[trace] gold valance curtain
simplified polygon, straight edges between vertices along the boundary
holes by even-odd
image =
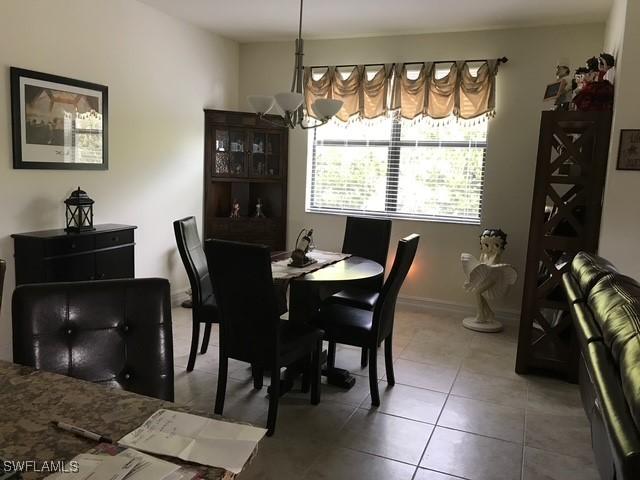
[[[314,116],[312,105],[317,98],[329,98],[343,100],[343,106],[336,116],[340,121],[346,121],[352,118],[372,119],[386,114],[391,111],[398,111],[403,118],[412,119],[422,116],[437,119],[453,116],[463,119],[470,119],[494,113],[495,107],[495,80],[498,64],[498,60],[486,60],[481,65],[473,76],[468,62],[454,62],[445,76],[438,75],[437,63],[429,62],[422,63],[417,75],[407,75],[408,64],[391,64],[382,66],[370,79],[364,65],[354,66],[352,72],[345,77],[338,68],[329,66],[319,78],[313,79],[312,67],[305,68],[304,90],[306,110],[310,116]]]

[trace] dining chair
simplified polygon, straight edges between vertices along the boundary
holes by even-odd
[[[320,401],[320,355],[323,331],[300,321],[280,319],[277,299],[272,277],[270,251],[267,246],[209,239],[205,243],[206,256],[213,275],[212,279],[220,311],[220,328],[218,384],[214,410],[216,414],[223,414],[227,379],[228,359],[230,358],[251,364],[254,378],[254,387],[259,390],[262,386],[263,371],[271,370],[271,385],[269,391],[269,405],[267,425],[268,435],[274,434],[280,391],[280,368],[301,362],[310,370],[303,378],[303,391],[310,380],[311,403],[315,405]]]
[[[15,288],[12,299],[13,359],[16,363],[169,401],[174,401],[173,345],[169,283],[166,279],[147,278],[65,283],[25,284]]]
[[[194,369],[197,354],[201,323],[205,326],[200,353],[204,355],[207,351],[213,323],[218,323],[218,309],[211,282],[209,270],[197,227],[195,217],[191,216],[173,222],[177,246],[189,280],[192,294],[192,337],[187,369],[188,373]]]
[[[325,303],[321,306],[316,318],[318,326],[325,331],[325,340],[368,349],[369,363],[369,376],[372,405],[379,406],[380,402],[378,387],[377,364],[377,346],[384,341],[387,382],[392,387],[395,383],[392,353],[392,339],[396,301],[400,289],[413,262],[419,241],[419,235],[412,234],[399,241],[397,250],[391,270],[383,286],[373,311],[363,308],[333,303]]]
[[[391,220],[348,216],[346,223],[342,252],[369,259],[378,263],[385,269],[386,265],[392,225]],[[369,310],[373,310],[382,287],[384,278],[384,274],[380,277],[355,287],[349,287],[330,296],[326,301],[330,302]],[[328,366],[333,367],[335,363],[335,344],[329,343]],[[367,367],[367,349],[363,347],[361,355],[361,368]]]
[[[3,289],[4,279],[6,271],[6,263],[4,260],[0,259],[0,307],[1,309],[3,294]]]

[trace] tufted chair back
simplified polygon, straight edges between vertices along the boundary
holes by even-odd
[[[166,400],[174,401],[172,330],[169,285],[166,279],[150,278],[68,283],[34,284],[18,286],[14,292],[12,300],[13,332],[13,353],[15,362],[21,364]]]

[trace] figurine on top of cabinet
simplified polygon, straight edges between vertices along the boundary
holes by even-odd
[[[599,80],[603,81],[607,81],[613,85],[615,82],[615,60],[613,55],[606,53],[601,53],[598,59],[599,73]]]
[[[570,81],[570,77],[571,71],[569,67],[565,65],[558,65],[556,68],[556,78],[560,83],[557,96],[555,100],[555,110],[569,110],[569,106],[573,96],[572,85]]]
[[[608,111],[612,109],[613,105],[613,86],[609,81],[599,80],[600,73],[599,60],[595,57],[591,57],[586,62],[586,71],[582,75],[585,84],[580,88],[578,84],[578,90],[573,99],[573,103],[577,111]]]

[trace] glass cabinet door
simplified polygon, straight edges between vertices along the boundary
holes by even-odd
[[[266,170],[267,176],[279,177],[281,173],[281,138],[280,134],[275,134],[269,133],[267,137]]]
[[[243,177],[247,176],[246,151],[246,133],[242,130],[230,130],[230,175],[236,177]]]
[[[246,133],[242,130],[237,130],[222,128],[216,128],[214,135],[214,143],[213,147],[215,156],[213,160],[212,171],[212,176],[237,177],[247,177],[246,148]]]
[[[228,176],[230,173],[229,132],[227,129],[221,129],[215,128],[213,151],[214,149],[214,156],[212,168],[212,176]]]
[[[252,133],[251,152],[251,175],[255,177],[261,177],[265,176],[267,171],[266,152],[266,145],[267,137],[265,133],[256,131]]]

